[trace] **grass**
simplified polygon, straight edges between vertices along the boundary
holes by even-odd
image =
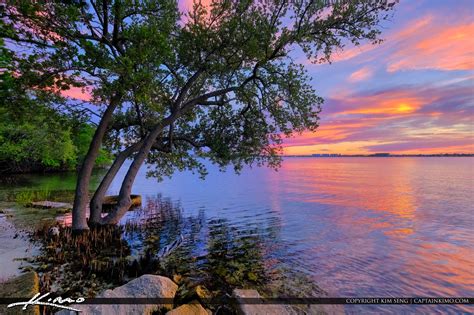
[[[48,190],[35,190],[37,191],[29,190],[19,191],[15,196],[15,201],[19,204],[25,206],[32,202],[36,201],[49,200],[51,196],[51,192]]]

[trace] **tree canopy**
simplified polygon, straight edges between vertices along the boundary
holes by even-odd
[[[206,172],[202,159],[208,159],[222,167],[232,164],[237,172],[246,164],[268,165],[274,167],[279,165],[282,141],[297,132],[317,130],[322,100],[317,94],[303,65],[307,60],[317,63],[330,61],[334,51],[342,49],[349,43],[357,45],[364,41],[379,43],[379,21],[387,19],[396,1],[384,0],[355,1],[273,0],[254,1],[214,0],[207,6],[195,1],[192,11],[185,15],[180,14],[174,1],[160,0],[149,1],[104,0],[40,4],[23,3],[2,8],[3,25],[0,31],[4,39],[20,47],[27,45],[27,53],[15,53],[12,60],[18,74],[33,88],[54,93],[72,86],[89,86],[92,90],[91,102],[100,106],[100,119],[79,175],[73,214],[76,229],[86,228],[85,205],[88,199],[86,190],[91,170],[100,148],[104,142],[117,152],[116,159],[95,195],[91,207],[91,221],[108,224],[117,223],[130,204],[130,193],[139,168],[146,160],[152,167],[149,174],[160,178],[164,175],[171,175],[176,168],[197,170],[203,176]],[[100,200],[125,159],[130,157],[134,158],[122,184],[118,206],[105,219],[100,216]],[[294,59],[298,50],[305,58]]]

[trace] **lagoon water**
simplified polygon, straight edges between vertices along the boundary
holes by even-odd
[[[151,199],[158,194],[180,205],[184,217],[199,217],[204,225],[225,221],[230,229],[238,232],[233,235],[259,234],[268,266],[278,265],[303,273],[332,296],[341,297],[474,297],[474,158],[437,157],[423,158],[404,157],[400,158],[286,158],[278,172],[264,168],[245,169],[239,177],[231,171],[222,173],[212,166],[205,182],[189,172],[177,173],[171,178],[159,183],[145,177],[146,169],[142,169],[132,192]],[[472,306],[461,305],[415,306],[345,306],[346,312],[402,312],[449,313],[474,312]],[[72,182],[63,175],[40,175],[29,181],[28,188],[43,183],[44,177],[55,178],[56,183],[70,183],[54,185],[47,189],[68,189]],[[120,181],[115,181],[110,190],[111,194],[118,192]],[[5,191],[13,187],[2,183],[0,190]],[[208,235],[202,233],[203,243]]]

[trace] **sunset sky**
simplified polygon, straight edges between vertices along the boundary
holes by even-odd
[[[472,1],[438,1],[428,0],[414,1],[402,0],[398,5],[392,21],[384,24],[384,43],[378,46],[366,45],[351,47],[334,56],[334,62],[330,65],[308,65],[307,68],[312,76],[314,85],[320,94],[325,98],[320,127],[316,133],[307,133],[285,142],[285,154],[338,153],[349,154],[380,152],[405,153],[437,153],[474,152],[474,5]]]
[[[314,85],[320,95],[325,98],[320,127],[315,133],[307,133],[285,141],[285,154],[339,153],[348,154],[383,152],[416,154],[421,153],[454,153],[459,152],[474,153],[474,5],[471,0],[463,1],[401,0],[397,7],[392,21],[384,23],[383,36],[385,42],[377,47],[366,43],[358,47],[349,47],[334,56],[333,64],[315,65],[307,62],[303,56],[296,56],[297,60],[306,64]],[[191,1],[180,2],[181,11],[190,7]]]
[[[285,140],[284,154],[342,153],[351,154],[382,152],[415,154],[420,153],[474,153],[474,2],[470,0],[460,1],[436,0],[401,0],[391,21],[384,23],[382,38],[386,41],[380,45],[363,44],[357,47],[350,46],[333,56],[333,64],[312,64],[300,53],[294,52],[295,60],[305,64],[312,78],[312,82],[319,95],[325,98],[319,129],[313,133],[307,133]],[[180,9],[183,13],[192,6],[192,0],[179,0]],[[70,94],[78,92],[71,89]]]

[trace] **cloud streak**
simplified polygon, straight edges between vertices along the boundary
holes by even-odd
[[[392,24],[388,25],[382,35],[385,40],[381,45],[362,44],[334,54],[331,65],[312,65],[304,61],[314,78],[315,85],[326,99],[321,116],[321,127],[314,133],[306,133],[285,141],[285,154],[338,153],[352,154],[385,151],[395,153],[452,153],[463,152],[474,153],[474,42],[471,38],[474,33],[473,11],[471,1],[442,2],[421,0],[417,2],[401,1]]]
[[[473,138],[472,117],[474,110],[474,104],[472,96],[472,80],[466,80],[463,85],[456,84],[441,86],[400,86],[378,91],[353,93],[340,98],[327,99],[320,128],[314,133],[308,132],[285,141],[285,154],[308,154],[321,152],[322,149],[335,153],[368,153],[381,150],[396,153],[431,152],[439,153],[450,152],[461,149],[472,149]]]
[[[379,45],[373,45],[369,43],[347,48],[334,54],[331,60],[333,62],[363,62],[386,59],[386,71],[391,72],[410,70],[421,70],[432,69],[448,71],[457,70],[474,70],[474,44],[472,38],[474,31],[474,24],[469,16],[461,17],[455,21],[446,21],[439,15],[443,13],[437,13],[437,15],[429,14],[420,18],[413,19],[400,28],[388,33],[383,44]]]
[[[474,23],[467,23],[450,26],[439,25],[432,21],[410,36],[409,40],[404,41],[404,46],[400,45],[398,51],[391,56],[387,69],[390,72],[409,70],[415,70],[432,69],[449,71],[456,70],[470,70],[474,69],[474,43],[472,39],[474,32]]]
[[[373,75],[373,71],[368,67],[364,67],[354,72],[349,76],[348,81],[353,82],[357,82],[366,80],[372,77]]]

